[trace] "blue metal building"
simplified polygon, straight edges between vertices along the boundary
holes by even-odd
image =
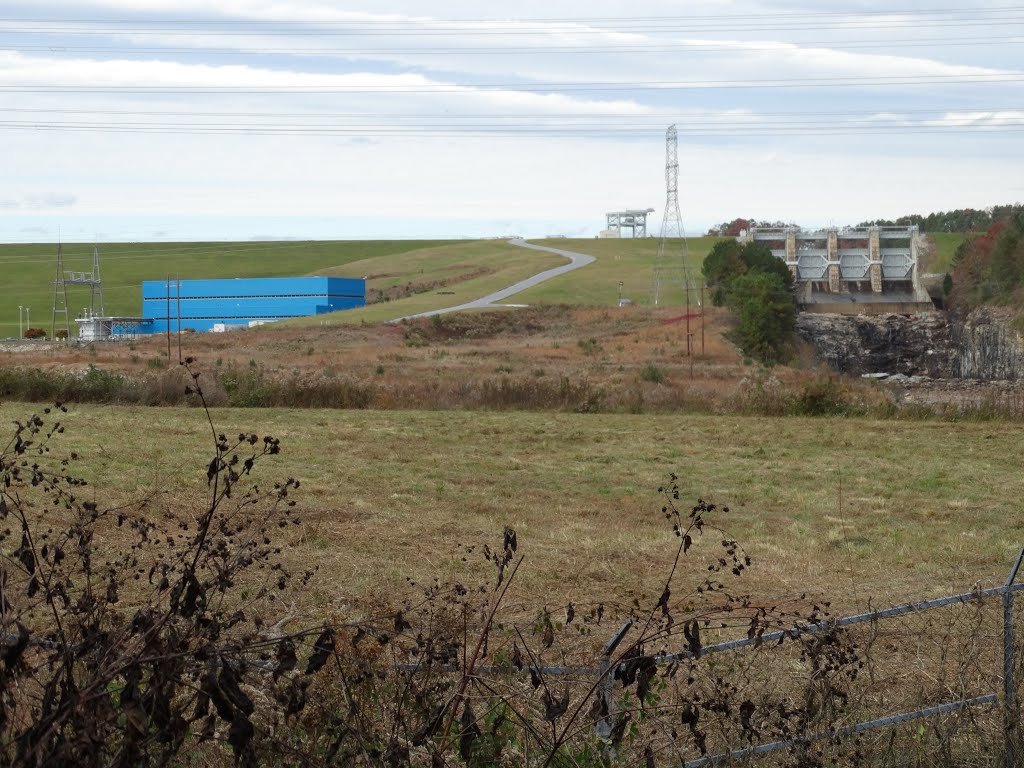
[[[322,314],[364,306],[366,293],[365,280],[333,277],[295,277],[291,278],[247,278],[173,281],[144,281],[142,292],[142,317],[153,320],[152,331],[158,333],[178,329],[180,312],[180,327],[209,332],[216,325],[241,326],[290,318]]]

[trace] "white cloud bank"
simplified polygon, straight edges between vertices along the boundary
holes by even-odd
[[[522,18],[577,18],[577,22],[472,22],[486,12],[467,2],[437,1],[426,18],[419,4],[395,1],[345,10],[324,3],[244,0],[210,4],[191,0],[100,0],[72,3],[37,0],[5,11],[17,33],[0,29],[0,96],[4,101],[0,240],[37,226],[32,215],[77,222],[145,217],[223,217],[226,238],[259,235],[268,218],[373,219],[390,222],[380,236],[413,236],[451,221],[451,235],[463,234],[469,221],[485,222],[535,235],[602,228],[604,211],[626,206],[663,206],[664,126],[679,122],[683,216],[692,232],[737,215],[822,223],[1011,201],[1019,192],[1024,162],[1014,140],[1024,126],[1022,75],[1012,45],[866,51],[842,49],[845,40],[956,36],[956,30],[916,29],[894,17],[875,16],[869,29],[854,16],[836,17],[830,28],[804,32],[779,24],[756,35],[745,20],[767,12],[785,20],[784,9],[770,4],[705,2],[687,10],[687,19],[723,15],[722,30],[616,28],[596,16],[682,16],[677,2],[609,3],[596,12],[590,3],[521,3]],[[341,38],[335,33],[352,23],[365,32],[382,23],[408,31],[401,36]],[[595,90],[587,84],[703,82],[699,89],[648,88]],[[807,88],[735,88],[754,80]],[[587,47],[574,55],[544,51],[544,47]],[[890,77],[907,82],[900,86],[879,85]],[[28,33],[48,24],[50,35]],[[730,17],[743,29],[728,30]]]

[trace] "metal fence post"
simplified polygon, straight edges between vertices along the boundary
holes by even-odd
[[[1019,721],[1015,681],[1014,597],[1012,588],[1024,559],[1024,548],[1022,548],[1004,586],[1002,594],[1004,655],[1003,663],[1004,685],[1004,746],[1005,750],[1004,761],[1005,768],[1017,768],[1018,763]]]
[[[611,657],[633,624],[633,619],[628,619],[603,648],[598,669],[598,677],[597,694],[607,707],[607,713],[598,720],[595,727],[599,737],[603,739],[609,738],[612,729],[615,714],[614,677],[611,671]]]

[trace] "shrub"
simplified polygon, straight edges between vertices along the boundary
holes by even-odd
[[[45,339],[47,335],[44,329],[36,327],[30,327],[24,331],[24,338],[29,339]]]
[[[832,376],[824,376],[804,385],[795,400],[794,409],[798,415],[816,416],[847,415],[851,410],[842,388]]]
[[[117,373],[91,365],[79,381],[75,389],[75,399],[83,402],[104,403],[127,402],[135,402],[137,399],[133,391],[136,385],[133,381]]]
[[[644,367],[641,372],[640,376],[643,381],[659,384],[664,381],[664,375],[660,368],[652,363]]]
[[[255,367],[255,361],[250,361],[250,366],[247,370],[240,368],[233,363],[225,366],[218,376],[218,380],[226,393],[230,406],[243,408],[260,407],[268,407],[273,405],[273,385],[267,379],[264,369]]]
[[[280,568],[270,538],[280,521],[291,521],[289,493],[299,484],[291,479],[265,491],[244,487],[245,480],[257,463],[280,450],[276,438],[244,434],[233,440],[214,433],[207,505],[195,514],[151,513],[146,502],[105,507],[101,495],[80,493],[85,482],[69,473],[77,453],[61,461],[49,458],[50,444],[63,430],[60,405],[18,423],[14,438],[0,453],[0,502],[7,527],[0,539],[16,553],[0,565],[0,581],[4,586],[0,625],[6,642],[0,681],[0,761],[7,765],[156,765],[171,762],[187,743],[193,745],[213,737],[218,719],[239,764],[256,765],[255,734],[262,714],[244,687],[256,683],[283,713],[288,684],[261,672],[249,662],[259,656],[261,621],[254,620],[256,610],[274,617],[274,592],[287,589],[292,576]],[[225,600],[246,571],[266,568],[275,575],[273,586],[249,597],[246,613],[233,612],[238,598]],[[281,672],[297,647],[292,639],[278,639],[266,647],[277,650],[275,668]],[[131,542],[117,551],[100,549],[114,535]],[[319,670],[315,658],[306,664],[307,672]]]

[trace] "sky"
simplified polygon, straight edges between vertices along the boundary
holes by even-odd
[[[680,212],[688,236],[738,216],[819,226],[1024,201],[1024,5],[974,0],[794,2],[614,0],[484,3],[461,0],[352,0],[344,3],[280,0],[4,0],[0,22],[0,242],[457,238],[507,235],[593,237],[605,226],[606,211],[653,207],[648,230],[657,236],[665,212],[665,129],[678,126]]]

